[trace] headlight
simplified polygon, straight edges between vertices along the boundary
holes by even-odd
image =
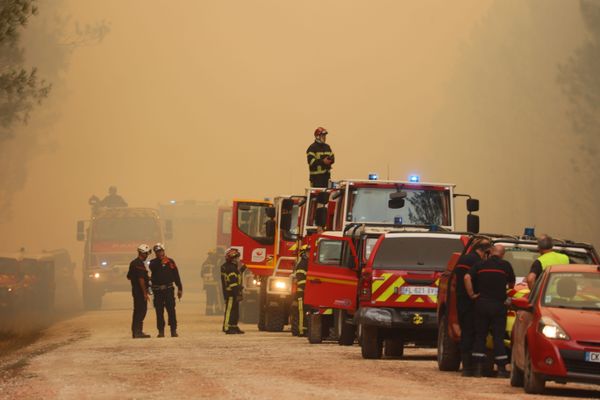
[[[285,282],[281,281],[275,281],[274,286],[278,289],[286,289],[287,286]]]
[[[12,288],[8,288],[8,292],[12,292],[13,289]]]
[[[256,286],[260,286],[260,281],[256,279],[253,279],[252,282],[253,285]]]
[[[552,339],[569,340],[569,337],[563,329],[552,319],[548,317],[542,317],[539,323],[539,327],[538,328],[541,333],[547,338]]]
[[[100,273],[97,272],[95,273],[87,275],[90,277],[88,278],[99,279],[100,277]]]
[[[105,267],[108,266],[108,261],[102,261],[101,264],[101,266]]]

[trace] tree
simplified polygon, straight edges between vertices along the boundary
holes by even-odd
[[[20,30],[26,26],[30,18],[37,14],[37,0],[0,0],[0,143],[14,136],[14,124],[19,123],[25,123],[28,119],[30,113],[34,107],[47,97],[50,90],[50,85],[38,77],[36,68],[26,68],[23,64],[23,50],[19,44]]]

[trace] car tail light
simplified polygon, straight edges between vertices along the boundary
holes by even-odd
[[[362,275],[359,290],[359,299],[361,302],[366,301],[370,301],[371,299],[372,274],[369,272],[364,271]]]

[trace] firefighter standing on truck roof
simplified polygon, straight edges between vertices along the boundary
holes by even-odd
[[[311,248],[307,245],[302,245],[299,250],[299,259],[295,267],[294,275],[296,280],[296,298],[298,306],[298,336],[305,336],[305,323],[304,300],[304,291],[306,284],[308,265],[308,255]]]
[[[526,278],[529,289],[532,289],[537,279],[546,268],[553,265],[566,265],[571,263],[567,255],[553,251],[553,238],[547,235],[542,235],[538,240],[538,248],[541,255],[537,259],[532,265],[529,273]]]
[[[147,312],[147,304],[149,297],[148,289],[149,287],[149,281],[148,272],[145,265],[145,262],[151,252],[150,247],[146,244],[141,244],[137,249],[138,255],[135,259],[131,261],[128,272],[127,277],[131,282],[133,299],[132,334],[132,338],[148,338],[151,336],[143,332],[143,321]]]
[[[177,328],[177,323],[175,307],[175,300],[174,285],[178,287],[177,296],[180,300],[182,296],[182,285],[177,266],[174,260],[165,256],[164,244],[157,243],[153,248],[156,257],[150,263],[152,289],[154,293],[154,305],[156,312],[157,319],[158,337],[164,337],[164,329],[165,325],[164,314],[165,307],[168,315],[168,323],[170,327],[172,337],[178,337]]]
[[[109,190],[109,194],[103,199],[99,202],[99,206],[112,208],[115,207],[126,207],[128,206],[127,202],[123,198],[123,197],[117,194],[117,186],[110,186],[108,192]]]
[[[330,147],[326,142],[326,137],[328,133],[325,128],[319,127],[314,132],[315,141],[309,147],[306,152],[309,169],[311,187],[318,188],[327,188],[330,180],[330,171],[335,160],[335,156]]]
[[[238,327],[239,313],[239,302],[242,296],[242,273],[247,268],[240,260],[240,253],[236,248],[231,248],[226,251],[225,257],[226,262],[221,266],[221,274],[224,298],[225,298],[225,310],[223,327],[223,331],[227,334],[243,334],[244,332]]]
[[[475,341],[472,354],[475,363],[474,376],[481,377],[486,354],[486,339],[489,331],[492,331],[494,354],[494,360],[498,367],[498,377],[503,378],[509,377],[509,373],[506,369],[508,359],[504,343],[504,338],[506,326],[507,312],[505,303],[507,298],[507,288],[512,289],[515,284],[515,275],[511,264],[503,259],[505,248],[500,245],[494,245],[491,250],[491,254],[489,258],[474,265],[464,279],[465,287],[471,299],[475,300],[475,316],[474,320],[475,332]]]
[[[453,272],[456,277],[456,302],[458,320],[461,331],[460,344],[460,350],[463,369],[462,376],[468,377],[473,375],[473,365],[471,353],[472,353],[475,336],[474,321],[474,303],[466,291],[464,283],[464,277],[475,264],[487,258],[491,245],[487,239],[481,239],[473,244],[469,253],[461,256],[457,262]]]

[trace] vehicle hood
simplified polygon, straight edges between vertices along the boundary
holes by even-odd
[[[592,340],[596,341],[600,339],[600,311],[565,309],[550,307],[545,307],[542,312],[542,315],[551,318],[561,326],[572,339],[577,340]]]

